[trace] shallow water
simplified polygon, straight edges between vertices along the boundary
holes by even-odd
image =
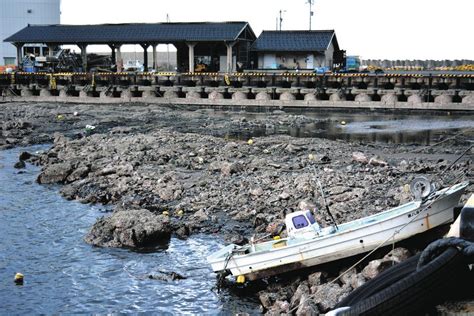
[[[64,200],[58,193],[58,187],[39,185],[34,183],[40,168],[29,165],[20,172],[12,167],[22,150],[33,151],[45,149],[44,145],[26,148],[0,151],[0,310],[2,314],[126,313],[153,312],[180,314],[210,314],[243,312],[256,313],[259,305],[249,297],[240,297],[225,290],[218,294],[214,289],[216,278],[205,261],[206,255],[222,246],[223,242],[214,237],[199,235],[186,240],[172,239],[167,250],[147,253],[138,253],[120,249],[105,249],[92,247],[84,243],[82,238],[98,216],[104,215],[104,209],[99,206],[92,206]],[[160,271],[176,272],[188,278],[184,280],[166,281],[148,279],[148,275],[160,275]],[[14,285],[13,279],[16,272],[25,274],[25,283],[21,286]]]
[[[253,125],[249,128],[225,131],[227,137],[241,139],[278,134],[289,135],[293,137],[310,137],[327,138],[333,140],[344,140],[357,141],[365,143],[384,143],[429,145],[440,140],[463,132],[472,134],[474,127],[474,114],[445,113],[401,114],[389,112],[380,112],[362,111],[352,112],[349,108],[346,112],[336,111],[325,111],[317,110],[309,111],[294,109],[287,109],[286,114],[302,115],[316,119],[317,122],[295,126],[282,124],[278,126],[258,125]],[[230,114],[239,117],[245,117],[250,122],[271,117],[272,111],[255,113],[244,112]],[[278,121],[278,116],[272,117]],[[215,115],[220,116],[217,112]]]

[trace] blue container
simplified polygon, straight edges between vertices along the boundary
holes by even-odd
[[[24,66],[24,71],[30,73],[32,73],[36,71],[36,70],[34,66]]]

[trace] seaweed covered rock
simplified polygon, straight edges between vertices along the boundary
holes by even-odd
[[[86,236],[85,241],[90,244],[96,246],[107,247],[140,248],[153,247],[168,242],[171,235],[171,226],[167,216],[157,215],[145,209],[138,210],[118,211],[108,217],[103,217],[96,222]]]

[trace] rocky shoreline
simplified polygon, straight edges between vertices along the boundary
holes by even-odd
[[[194,233],[220,234],[229,242],[244,243],[250,235],[265,235],[284,219],[285,214],[299,208],[315,208],[317,221],[323,226],[329,225],[330,220],[325,212],[323,199],[315,190],[315,175],[323,184],[330,208],[339,223],[379,212],[412,199],[405,186],[417,175],[427,176],[441,186],[473,178],[472,151],[441,177],[439,176],[461,152],[470,146],[467,135],[463,135],[432,148],[415,145],[381,144],[327,140],[320,138],[295,138],[284,135],[272,135],[247,139],[229,138],[227,131],[241,130],[245,134],[262,127],[273,130],[286,126],[315,123],[318,119],[277,111],[270,113],[264,118],[249,120],[204,109],[193,111],[151,106],[95,106],[91,105],[13,104],[0,104],[3,121],[0,148],[52,142],[52,147],[43,153],[24,153],[19,157],[18,168],[26,161],[43,166],[37,182],[44,184],[62,183],[61,193],[65,198],[111,206],[113,213],[97,221],[85,237],[85,241],[98,247],[152,248],[167,241],[172,235],[182,239]],[[325,283],[328,279],[321,271],[287,287],[277,284],[278,291],[270,288],[259,294],[263,307],[271,313],[287,312],[301,301],[297,314],[326,312],[353,289],[383,270],[378,268],[368,276],[369,265],[334,283]],[[409,256],[407,249],[395,249],[396,253],[380,261],[400,261]],[[301,299],[316,292],[323,301]],[[472,184],[463,198],[474,191]]]

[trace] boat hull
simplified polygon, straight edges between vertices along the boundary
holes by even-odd
[[[224,259],[210,256],[208,260],[215,272],[227,270],[234,276],[243,275],[248,279],[252,280],[289,271],[317,265],[337,260],[370,251],[384,243],[385,245],[400,241],[433,228],[453,221],[453,209],[457,204],[467,184],[463,183],[438,192],[433,201],[419,202],[411,202],[394,211],[383,212],[385,214],[368,217],[365,223],[360,220],[340,225],[340,232],[292,244],[290,240],[282,240],[286,243],[284,247],[274,248],[267,251],[258,251],[247,254],[230,256]],[[372,219],[378,220],[371,223]],[[397,214],[392,216],[390,212]],[[349,228],[344,229],[344,225]]]

